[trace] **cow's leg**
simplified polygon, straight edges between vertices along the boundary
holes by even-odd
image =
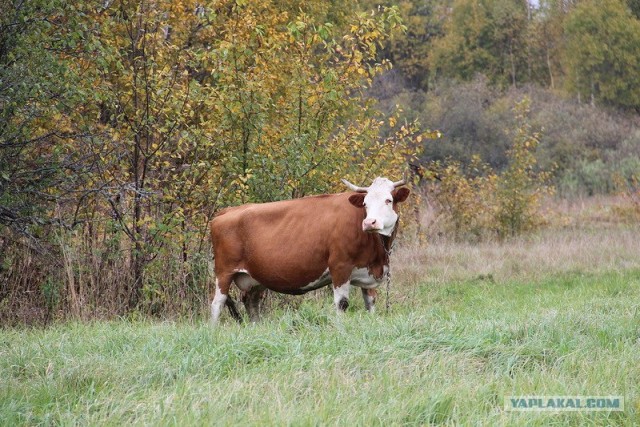
[[[348,301],[349,293],[351,285],[350,280],[352,266],[342,265],[331,266],[330,264],[329,268],[332,279],[333,286],[334,302],[336,309],[339,314],[347,310],[349,304]]]
[[[344,277],[341,275],[337,277],[332,272],[333,282],[333,286],[334,302],[337,312],[340,313],[345,312],[349,305],[348,301],[349,293],[351,285],[350,286],[349,274]]]
[[[254,323],[258,322],[260,317],[260,304],[264,296],[266,290],[263,286],[260,285],[253,287],[248,290],[243,292],[242,299],[248,314],[251,322]]]
[[[360,287],[362,294],[366,310],[370,312],[374,312],[374,306],[376,301],[377,293],[376,287],[377,288],[383,283],[370,274],[367,268],[355,268],[350,277],[352,285]]]
[[[211,306],[211,323],[215,325],[218,321],[223,308],[228,298],[228,295],[232,279],[231,275],[222,275],[216,276],[214,296],[213,295]]]
[[[374,305],[376,300],[377,294],[377,290],[372,288],[373,289],[369,289],[361,288],[362,295],[363,297],[366,310],[372,313],[373,313],[375,308]]]
[[[349,305],[348,299],[349,295],[350,288],[351,286],[348,280],[346,282],[340,285],[334,284],[333,288],[334,298],[334,302],[338,313],[342,313],[345,312]]]
[[[240,270],[234,277],[233,281],[242,292],[241,299],[249,316],[251,322],[257,322],[259,319],[259,310],[260,302],[264,294],[266,288],[249,275],[246,270]]]

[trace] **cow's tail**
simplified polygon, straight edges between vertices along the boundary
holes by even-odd
[[[230,295],[227,295],[227,297],[225,301],[225,304],[228,308],[230,313],[235,320],[240,323],[242,322],[242,318],[236,306],[236,302],[232,299]]]

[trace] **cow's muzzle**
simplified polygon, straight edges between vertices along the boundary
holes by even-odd
[[[381,222],[376,220],[375,218],[366,218],[365,220],[364,218],[362,225],[363,231],[368,232],[376,232],[382,229]]]

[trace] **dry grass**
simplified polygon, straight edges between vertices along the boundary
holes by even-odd
[[[426,209],[422,214],[421,219],[428,236],[425,243],[417,243],[418,239],[409,237],[399,244],[393,258],[394,282],[410,285],[423,282],[444,284],[453,281],[476,279],[485,279],[497,281],[512,280],[537,280],[548,275],[575,272],[592,273],[621,270],[640,269],[640,222],[621,220],[617,214],[624,205],[624,199],[609,197],[547,203],[545,217],[548,224],[535,234],[504,241],[492,240],[475,243],[452,241],[439,230],[439,219],[432,209]]]
[[[435,281],[440,283],[477,278],[492,278],[496,280],[514,279],[519,280],[536,280],[554,273],[577,272],[595,272],[636,269],[640,269],[640,227],[628,228],[601,229],[578,233],[570,230],[546,230],[533,237],[517,239],[505,242],[459,243],[443,240],[433,240],[426,245],[406,244],[399,247],[393,260],[394,278],[397,282],[409,284],[426,281]]]

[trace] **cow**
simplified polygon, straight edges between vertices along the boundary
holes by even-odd
[[[211,305],[211,323],[217,323],[224,305],[227,305],[233,317],[240,322],[241,318],[229,293],[232,282],[241,290],[241,299],[252,322],[259,320],[259,306],[266,289],[280,293],[300,295],[332,284],[335,307],[339,314],[348,308],[348,298],[351,285],[361,288],[366,310],[373,311],[378,288],[388,268],[390,248],[398,230],[398,204],[406,200],[410,192],[404,180],[394,182],[380,176],[368,187],[358,187],[343,179],[344,184],[353,192],[312,196],[297,199],[258,204],[248,204],[221,210],[209,224],[214,257],[215,281]]]

